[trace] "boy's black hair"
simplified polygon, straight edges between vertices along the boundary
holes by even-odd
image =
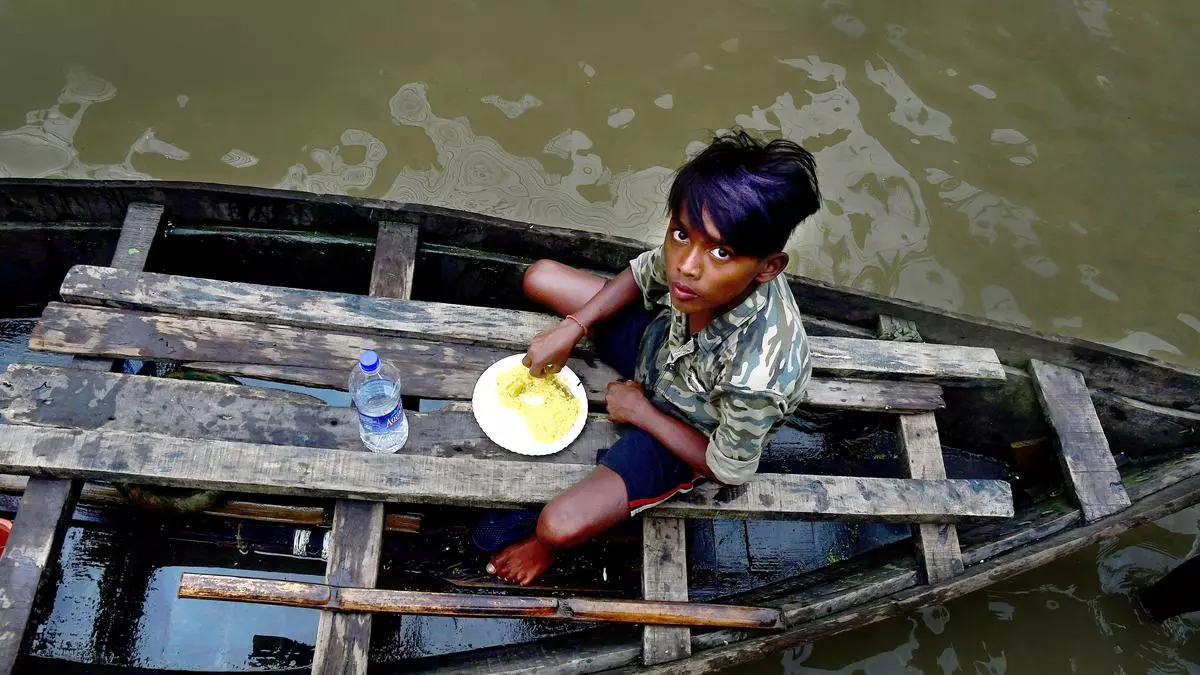
[[[685,213],[692,228],[703,228],[703,214],[707,213],[725,241],[737,254],[763,257],[782,250],[795,227],[818,210],[822,204],[814,157],[798,144],[788,140],[778,139],[765,143],[740,130],[714,139],[710,145],[680,168],[668,193],[668,208],[672,218],[678,220]]]

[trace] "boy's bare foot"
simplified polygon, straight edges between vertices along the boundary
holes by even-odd
[[[487,566],[486,571],[508,581],[528,585],[546,571],[553,562],[555,555],[553,550],[534,535],[507,547],[491,560]]]

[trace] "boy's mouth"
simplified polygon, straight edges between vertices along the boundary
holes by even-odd
[[[693,300],[699,297],[699,294],[689,287],[674,281],[669,287],[671,296],[678,301],[685,302]]]

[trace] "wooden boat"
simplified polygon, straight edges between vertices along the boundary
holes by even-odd
[[[1200,371],[1081,340],[1047,334],[794,276],[789,280],[811,336],[839,338],[896,338],[993,349],[1002,366],[1003,382],[982,383],[970,377],[942,378],[935,428],[947,457],[942,477],[1003,478],[1013,485],[1016,516],[996,522],[967,518],[956,526],[962,557],[940,574],[925,551],[914,557],[906,524],[828,531],[841,547],[794,552],[799,524],[709,520],[688,528],[690,598],[779,607],[785,628],[767,633],[726,629],[691,633],[688,658],[647,666],[637,633],[617,627],[532,630],[514,645],[465,638],[387,665],[398,670],[594,672],[622,668],[681,673],[720,668],[973,591],[1200,501]],[[161,204],[165,213],[149,247],[146,272],[319,291],[363,294],[371,283],[381,223],[404,223],[416,236],[412,299],[506,310],[536,310],[521,293],[521,277],[530,262],[544,256],[603,273],[616,273],[646,245],[607,235],[527,224],[429,206],[251,188],[182,183],[0,180],[0,317],[34,317],[55,298],[73,265],[106,265],[115,258],[130,204]],[[909,468],[880,407],[809,416],[781,432],[763,465],[779,473],[906,477]],[[212,509],[208,516],[156,525],[166,536],[226,542],[215,519],[242,518],[289,523],[256,526],[249,545],[280,553],[292,532],[329,522],[329,502],[248,499]],[[547,593],[629,593],[639,579],[619,572],[623,560],[638,555],[636,531],[623,531],[555,580]],[[191,361],[190,371],[314,385],[337,385],[316,367],[302,377],[268,365]],[[87,518],[110,528],[126,527],[124,499],[110,487],[87,486],[82,500],[102,506]],[[454,511],[426,514],[421,541],[450,542],[466,514]],[[394,538],[386,548],[399,567],[443,568],[456,562],[432,554],[417,565]],[[138,663],[136,640],[107,637],[107,664]],[[143,615],[135,592],[118,603],[127,616],[108,616],[107,632],[122,635],[116,624]],[[478,579],[449,575],[438,582],[501,593]],[[393,512],[387,525],[396,532],[417,530],[417,519]],[[399,623],[376,622],[376,645],[382,632],[402,630]],[[290,644],[282,652],[305,659],[305,645]],[[200,563],[160,559],[139,565]],[[309,556],[321,549],[306,538]],[[259,661],[281,669],[288,661]]]

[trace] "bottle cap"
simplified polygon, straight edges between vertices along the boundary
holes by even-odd
[[[362,371],[368,373],[373,373],[378,369],[379,363],[379,358],[377,353],[372,350],[366,350],[360,355],[359,364]]]

